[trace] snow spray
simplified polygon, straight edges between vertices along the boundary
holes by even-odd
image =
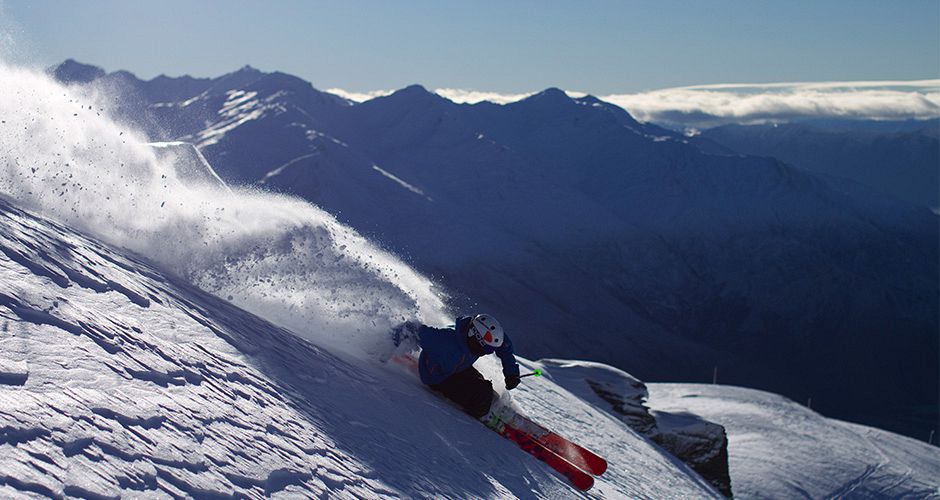
[[[430,324],[446,324],[451,318],[431,281],[317,207],[296,198],[243,188],[230,188],[179,174],[178,160],[156,151],[142,134],[108,116],[109,99],[87,88],[60,84],[42,72],[0,64],[0,191],[24,208],[65,223],[108,242],[140,254],[171,273],[317,343],[355,354],[374,354],[392,325],[411,318]],[[190,164],[185,170],[204,168]]]

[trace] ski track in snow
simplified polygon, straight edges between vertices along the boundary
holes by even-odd
[[[3,362],[0,383],[0,496],[154,497],[207,496],[265,497],[283,495],[340,498],[405,497],[508,497],[557,498],[577,495],[559,475],[434,395],[395,367],[335,356],[255,316],[165,274],[133,256],[114,251],[59,224],[37,218],[0,200],[0,326]],[[517,390],[519,404],[532,416],[606,455],[612,467],[589,494],[593,496],[714,496],[714,492],[623,426],[544,380],[540,387]]]

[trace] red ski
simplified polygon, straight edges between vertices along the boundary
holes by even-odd
[[[486,425],[504,437],[515,443],[523,450],[542,461],[567,478],[572,485],[583,492],[593,487],[594,480],[591,475],[601,475],[607,468],[606,460],[592,452],[543,427],[508,407],[504,407],[500,416]],[[417,363],[412,355],[397,355],[390,358],[396,363],[413,372],[417,372]]]
[[[537,441],[544,446],[586,472],[596,476],[603,474],[607,468],[607,461],[593,452],[549,430],[534,422],[524,415],[514,413],[510,420],[518,427],[524,429]]]
[[[543,445],[525,432],[504,423],[497,432],[507,439],[514,442],[523,450],[542,461],[567,478],[574,487],[582,491],[586,491],[592,487],[594,483],[593,477]]]

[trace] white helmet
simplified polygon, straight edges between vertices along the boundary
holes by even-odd
[[[504,336],[503,330],[500,324],[492,316],[484,314],[479,314],[472,319],[468,335],[470,337],[474,337],[479,341],[481,345],[497,348],[501,346],[503,342]]]

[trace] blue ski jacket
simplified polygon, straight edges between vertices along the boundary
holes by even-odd
[[[472,353],[467,343],[467,339],[472,317],[458,317],[454,328],[435,328],[422,325],[418,332],[418,338],[422,351],[419,357],[419,373],[422,382],[429,385],[439,384],[452,375],[470,368],[479,357]],[[515,359],[511,342],[508,336],[504,334],[503,344],[497,349],[486,347],[486,354],[496,353],[502,363],[504,375],[519,375],[520,369]]]

